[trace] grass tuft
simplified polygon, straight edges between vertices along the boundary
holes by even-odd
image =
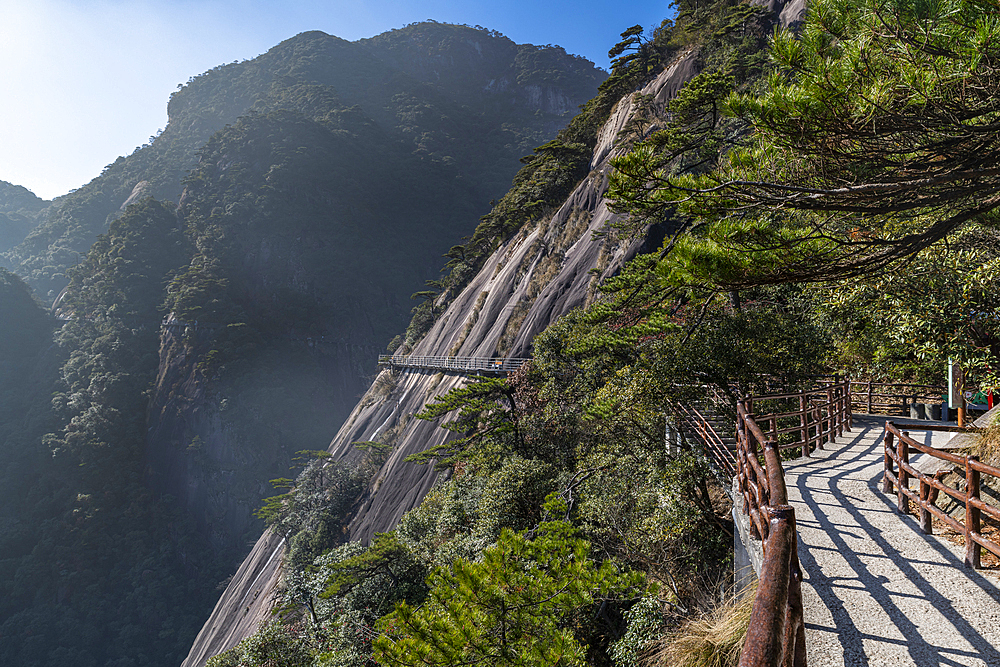
[[[740,597],[722,604],[703,616],[689,621],[678,630],[666,636],[650,649],[646,663],[650,667],[736,667],[744,643],[756,588],[756,583]]]
[[[989,464],[994,465],[1000,460],[1000,424],[994,422],[981,432],[979,441],[973,448],[973,453],[979,456],[980,460]]]

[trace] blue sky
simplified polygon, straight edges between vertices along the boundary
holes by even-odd
[[[252,58],[287,38],[305,30],[320,30],[352,41],[425,19],[482,26],[500,31],[518,43],[556,44],[607,69],[607,51],[615,44],[621,31],[638,23],[650,30],[672,13],[667,0],[575,0],[491,0],[383,0],[282,2],[257,0],[0,0],[0,179],[26,187],[47,200],[85,184],[119,156],[129,154],[166,124],[166,106],[170,93],[189,78],[220,64]]]

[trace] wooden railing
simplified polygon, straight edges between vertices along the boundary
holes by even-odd
[[[976,456],[951,453],[918,442],[909,436],[909,431],[902,431],[891,421],[886,421],[884,435],[884,458],[883,491],[891,495],[895,486],[897,498],[897,511],[904,514],[909,513],[911,500],[919,507],[921,529],[926,534],[932,534],[932,515],[964,536],[966,567],[981,568],[981,549],[987,549],[1000,558],[1000,545],[982,536],[980,532],[982,513],[1000,521],[1000,509],[984,502],[981,498],[981,475],[985,474],[1000,479],[1000,469],[980,462]],[[946,485],[943,480],[951,470],[944,468],[931,475],[916,469],[908,462],[911,450],[925,454],[964,470],[964,490]],[[964,505],[964,519],[960,522],[935,504],[941,491]],[[914,430],[968,431],[973,429],[944,426],[914,426]],[[918,480],[919,491],[915,491],[909,488],[910,479]]]
[[[866,381],[851,381],[853,405],[855,411],[871,414],[881,414],[905,416],[909,417],[909,404],[917,402],[921,399],[933,401],[938,401],[946,390],[945,386],[904,383],[883,383]]]
[[[471,372],[478,373],[509,373],[517,370],[531,359],[524,358],[501,358],[408,355],[409,356],[380,355],[377,364],[390,367],[407,368],[448,371],[463,373]]]
[[[805,638],[801,593],[802,574],[797,552],[797,535],[794,510],[788,503],[780,450],[799,447],[806,456],[813,445],[820,447],[851,428],[850,383],[839,379],[819,389],[771,396],[755,397],[737,405],[738,470],[737,485],[743,500],[743,512],[749,516],[751,535],[762,540],[763,560],[746,639],[740,658],[739,667],[804,667],[806,663]],[[783,401],[799,405],[797,410],[755,415],[752,407]],[[779,445],[781,435],[797,432],[799,440]],[[780,423],[796,418],[798,425],[783,427]],[[769,427],[767,435],[760,427],[761,422]]]
[[[808,456],[814,447],[822,450],[824,443],[831,443],[852,425],[852,398],[850,381],[838,379],[831,383],[816,389],[790,393],[754,397],[746,399],[745,408],[749,416],[766,431],[779,449],[800,448],[802,456]],[[754,415],[755,406],[768,405],[778,407],[780,411]],[[787,434],[794,434],[798,439],[782,438]]]

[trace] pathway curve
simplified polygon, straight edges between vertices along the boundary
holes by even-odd
[[[964,567],[964,548],[921,532],[916,517],[897,514],[894,497],[881,492],[883,416],[854,415],[854,429],[812,457],[785,464],[789,503],[795,508],[799,537],[799,555],[804,575],[802,587],[809,667],[844,666],[1000,666],[1000,581],[995,573],[973,571]],[[954,434],[923,432],[926,443],[941,446]],[[916,422],[893,418],[898,425]],[[910,432],[919,442],[922,431]]]

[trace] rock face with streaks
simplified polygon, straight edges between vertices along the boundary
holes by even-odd
[[[616,136],[635,112],[629,95],[616,106],[601,133],[591,164],[591,170],[559,208],[536,225],[524,228],[493,254],[412,351],[413,355],[486,357],[499,356],[530,356],[532,338],[563,314],[592,302],[599,282],[616,271],[637,252],[656,248],[663,239],[654,232],[644,241],[617,244],[610,236],[594,236],[616,217],[604,200],[610,159],[620,151]],[[374,533],[391,529],[405,512],[416,506],[435,483],[438,475],[432,468],[406,462],[405,457],[443,442],[450,434],[436,425],[413,417],[427,402],[464,383],[464,377],[427,371],[395,373],[383,369],[341,428],[328,449],[336,460],[348,461],[357,454],[352,442],[388,439],[395,446],[358,504],[348,528],[350,540],[370,541]],[[283,547],[269,532],[262,536],[228,587],[196,641],[182,667],[199,667],[210,657],[235,645],[269,615],[271,594],[280,581],[276,555]],[[641,92],[662,104],[697,71],[697,52],[689,51],[682,54]]]
[[[253,61],[226,66],[199,77],[171,98],[170,113],[178,122],[199,114],[209,102],[238,114],[251,102],[254,108],[218,131],[202,149],[179,197],[178,215],[195,250],[189,266],[180,267],[170,287],[174,319],[200,322],[199,327],[166,327],[161,338],[158,373],[149,407],[145,459],[156,491],[176,498],[192,514],[214,550],[241,556],[262,527],[252,514],[273,491],[268,480],[286,476],[298,451],[323,449],[377,372],[376,357],[409,320],[410,294],[438,274],[442,255],[507,187],[521,156],[567,123],[568,112],[591,97],[606,75],[587,61],[555,47],[520,46],[495,31],[424,22],[353,43],[315,31],[290,38]],[[157,192],[144,180],[135,186],[128,201]]]

